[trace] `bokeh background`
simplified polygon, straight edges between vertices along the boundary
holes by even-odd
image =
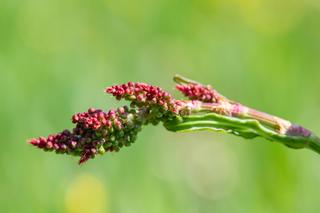
[[[28,138],[54,133],[72,126],[70,119],[72,114],[86,110],[90,107],[108,109],[123,105],[102,92],[105,86],[131,81],[141,81],[160,86],[180,97],[173,89],[172,76],[177,73],[207,84],[211,84],[223,94],[250,106],[281,116],[303,125],[320,134],[320,71],[320,0],[137,0],[133,1],[123,0],[0,0],[0,7],[0,183],[0,212],[67,212],[146,213],[179,212],[187,213],[222,212],[291,212],[319,212],[320,172],[320,156],[308,150],[292,150],[277,144],[273,144],[262,139],[246,140],[229,135],[205,132],[175,134],[167,131],[161,126],[144,128],[134,146],[115,154],[107,154],[81,166],[77,165],[77,158],[39,151],[25,143]]]

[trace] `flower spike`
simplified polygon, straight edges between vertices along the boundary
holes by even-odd
[[[189,100],[176,100],[170,94],[159,87],[141,83],[130,82],[126,84],[110,86],[105,89],[105,92],[115,97],[119,100],[123,99],[130,102],[130,107],[124,106],[117,109],[106,112],[100,109],[89,108],[87,112],[79,113],[72,116],[72,122],[76,126],[71,130],[65,130],[59,133],[43,137],[35,138],[28,141],[31,145],[47,151],[54,151],[57,153],[80,156],[79,165],[100,154],[119,151],[122,147],[129,146],[136,140],[138,134],[144,125],[162,123],[167,130],[177,132],[207,130],[230,133],[248,139],[258,137],[262,137],[271,141],[276,141],[285,145],[291,148],[308,148],[320,153],[320,139],[315,134],[303,127],[292,123],[284,119],[258,111],[226,98],[220,94],[209,85],[207,86],[192,80],[176,75],[173,80],[177,83],[176,88],[186,96]]]
[[[90,108],[87,112],[75,114],[72,118],[72,120],[76,125],[72,132],[65,130],[62,132],[55,135],[51,135],[46,138],[42,137],[29,140],[29,143],[37,147],[46,151],[54,151],[57,153],[64,153],[77,156],[80,156],[79,164],[86,162],[88,159],[93,158],[98,154],[102,154],[105,152],[110,152],[119,151],[122,147],[131,145],[135,140],[138,133],[141,129],[143,122],[140,117],[143,113],[138,110],[131,110],[127,107],[121,107],[116,110],[111,110],[107,113],[102,111],[102,110]]]
[[[176,102],[174,98],[167,92],[163,91],[160,87],[153,86],[143,83],[136,83],[130,82],[126,84],[112,86],[105,89],[105,92],[110,94],[117,98],[118,100],[123,99],[130,101],[135,105],[139,107],[144,106],[158,106],[165,110],[168,110],[172,112],[176,112],[175,107],[176,109]]]
[[[203,102],[212,103],[219,103],[223,98],[220,94],[209,85],[206,86],[194,81],[185,78],[177,75],[173,79],[177,82],[176,89],[179,91],[185,96],[189,98],[191,100],[198,100]]]

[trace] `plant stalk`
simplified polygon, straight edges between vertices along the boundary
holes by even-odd
[[[293,124],[289,121],[273,115],[253,109],[231,100],[220,94],[215,90],[212,89],[212,93],[216,95],[215,102],[200,102],[196,104],[190,104],[190,106],[195,106],[189,115],[182,116],[182,118],[165,122],[164,125],[168,130],[178,132],[190,131],[209,130],[229,133],[246,138],[263,137],[271,141],[279,142],[291,148],[299,149],[302,148],[308,148],[320,154],[320,138],[309,130],[299,125]],[[211,86],[206,86],[194,81],[181,76],[176,75],[173,80],[180,85],[196,85],[207,89],[211,89]]]

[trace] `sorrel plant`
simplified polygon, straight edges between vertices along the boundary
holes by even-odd
[[[158,87],[149,85],[144,83],[136,83],[130,82],[126,84],[111,86],[106,88],[105,92],[112,95],[118,100],[124,99],[130,102],[130,106],[124,106],[117,109],[106,112],[100,109],[89,108],[88,112],[78,113],[72,116],[72,121],[76,126],[71,130],[65,130],[59,133],[50,135],[46,137],[35,138],[28,141],[31,144],[46,151],[53,151],[70,155],[80,156],[79,164],[83,163],[99,154],[103,154],[106,152],[117,152],[122,148],[131,145],[136,139],[143,126],[150,124],[156,125],[160,123],[169,131],[178,132],[209,130],[230,133],[248,139],[254,138],[259,136],[271,141],[282,143],[288,147],[297,149],[304,148],[308,148],[320,153],[320,140],[315,134],[301,126],[292,123],[284,119],[258,111],[231,100],[220,94],[210,86],[202,84],[180,76],[176,75],[173,80],[177,83],[176,89],[180,91],[188,100],[175,100],[172,95]]]

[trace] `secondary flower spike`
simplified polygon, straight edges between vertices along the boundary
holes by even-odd
[[[46,137],[33,138],[27,142],[45,151],[54,151],[58,153],[72,155],[80,157],[79,164],[83,163],[99,154],[119,151],[122,147],[129,146],[136,140],[138,134],[144,125],[162,123],[165,128],[170,131],[177,132],[208,130],[230,133],[247,139],[254,138],[259,136],[271,141],[275,141],[283,144],[291,148],[308,148],[320,153],[320,140],[315,134],[303,127],[292,123],[284,119],[255,110],[234,101],[232,101],[220,94],[209,85],[206,86],[202,84],[180,76],[175,76],[174,79],[177,84],[176,89],[183,93],[189,100],[177,100],[170,94],[159,87],[141,83],[130,82],[125,84],[111,86],[106,88],[105,92],[112,95],[118,100],[123,99],[130,102],[130,107],[126,106],[105,112],[99,109],[89,108],[87,112],[79,113],[72,116],[72,121],[76,126],[71,130],[65,130],[59,133],[50,135]]]
[[[187,80],[182,80],[182,77],[178,78],[179,77],[175,77],[175,79],[179,84],[176,85],[176,89],[178,90],[191,100],[198,100],[204,102],[212,103],[216,103],[220,102],[223,98],[216,90],[212,89],[210,85],[205,86],[199,83],[193,82],[187,82]]]
[[[160,87],[153,86],[143,83],[136,83],[130,82],[126,84],[112,86],[105,89],[105,92],[110,94],[117,98],[118,100],[123,99],[130,101],[134,105],[139,107],[144,106],[152,107],[150,106],[158,106],[164,110],[173,112],[177,114],[177,103],[175,99],[167,92],[163,91]]]

